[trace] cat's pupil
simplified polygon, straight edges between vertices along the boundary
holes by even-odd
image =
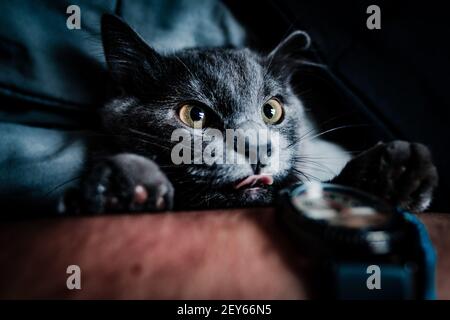
[[[263,111],[265,116],[269,119],[273,118],[275,115],[276,111],[274,107],[269,104],[265,104],[263,107]]]
[[[204,111],[201,109],[197,107],[193,107],[190,112],[190,116],[193,122],[201,121],[204,117]]]

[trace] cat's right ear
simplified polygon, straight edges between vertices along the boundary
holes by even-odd
[[[162,56],[149,46],[145,42],[129,25],[120,18],[114,15],[108,14],[103,14],[101,21],[101,29],[103,48],[107,64],[114,79],[121,85],[131,85],[137,81],[139,81],[138,77],[143,74],[150,75],[155,75],[162,66],[163,62]]]

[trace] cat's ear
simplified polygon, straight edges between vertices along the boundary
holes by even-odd
[[[144,72],[148,75],[154,75],[161,66],[162,68],[163,60],[162,56],[149,46],[145,42],[129,25],[120,18],[116,16],[108,14],[103,14],[101,21],[101,30],[103,47],[106,61],[113,77],[118,83],[124,85],[128,84],[131,85],[138,76]]]
[[[268,54],[267,61],[269,68],[273,69],[289,78],[298,70],[310,71],[325,68],[325,66],[317,62],[317,58],[311,47],[311,40],[308,34],[302,31],[296,31],[292,33],[279,44]]]
[[[274,60],[287,60],[285,59],[293,60],[302,59],[305,53],[310,49],[311,45],[311,40],[309,36],[306,32],[300,31],[295,31],[277,45],[269,54],[269,59]]]

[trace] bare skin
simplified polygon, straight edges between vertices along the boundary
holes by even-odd
[[[0,298],[77,298],[150,299],[212,298],[259,299],[304,299],[309,297],[307,279],[307,260],[296,253],[293,247],[278,229],[273,209],[250,209],[191,213],[127,215],[58,219],[23,222],[3,223],[0,227]],[[421,218],[428,227],[438,253],[437,287],[439,299],[450,299],[450,278],[446,276],[450,267],[450,258],[443,253],[450,251],[450,237],[447,231],[450,227],[450,216],[442,214],[421,214]],[[79,265],[82,271],[82,290],[68,290],[66,286],[66,267],[73,264]]]

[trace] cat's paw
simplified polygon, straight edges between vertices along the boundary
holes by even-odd
[[[433,192],[437,185],[438,179],[437,170],[432,161],[430,153],[427,147],[418,143],[411,143],[403,141],[395,141],[387,143],[380,143],[351,160],[344,168],[340,174],[332,181],[334,182],[352,186],[377,195],[387,200],[391,203],[402,208],[417,212],[425,210],[429,205],[431,201]]]
[[[80,189],[71,191],[64,197],[63,204],[60,211],[67,213],[92,213],[127,212],[161,211],[170,210],[173,206],[174,189],[172,185],[165,175],[154,162],[144,157],[138,155],[125,153],[110,157],[94,165],[82,181]]]

